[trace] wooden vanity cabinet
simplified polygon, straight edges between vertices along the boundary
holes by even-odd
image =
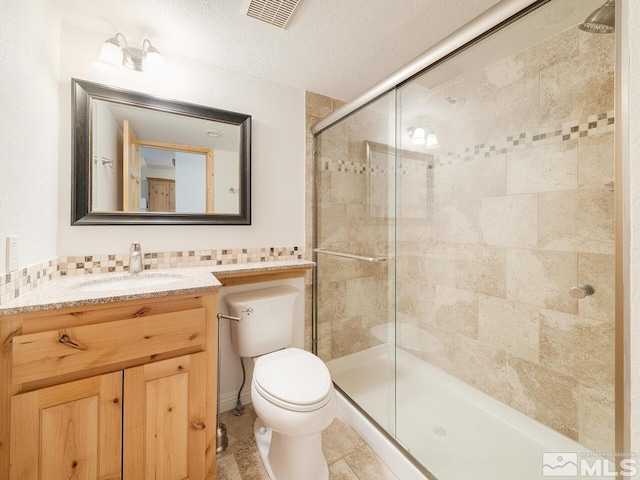
[[[215,478],[215,435],[217,344],[216,293],[133,301],[16,315],[2,319],[0,373],[9,372],[0,379],[0,478],[19,480],[75,478],[95,480],[176,478],[194,480]]]

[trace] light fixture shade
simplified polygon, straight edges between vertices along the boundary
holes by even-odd
[[[158,50],[154,47],[149,47],[149,48],[144,57],[143,65],[143,69],[146,71],[155,73],[164,71],[165,66],[165,62],[164,58]]]
[[[122,49],[115,39],[111,38],[106,41],[103,45],[98,61],[110,64],[117,67],[122,65],[123,57],[123,53]]]
[[[423,127],[419,126],[417,127],[416,127],[411,131],[409,135],[411,140],[411,143],[417,145],[423,145],[426,143],[425,134],[425,130]]]
[[[91,63],[91,66],[96,69],[113,76],[121,76],[122,74],[120,67],[122,66],[123,58],[123,53],[122,49],[115,38],[109,38],[103,45],[99,58]]]
[[[427,135],[426,140],[426,148],[427,150],[431,149],[435,149],[440,147],[437,136],[436,134],[432,132]]]

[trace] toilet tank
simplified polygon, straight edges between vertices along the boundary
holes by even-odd
[[[270,288],[249,291],[228,295],[224,298],[230,310],[230,315],[241,318],[240,322],[231,322],[232,343],[235,350],[241,357],[254,357],[275,351],[291,345],[293,334],[294,308],[296,299],[299,294],[298,289],[290,286],[279,286]]]

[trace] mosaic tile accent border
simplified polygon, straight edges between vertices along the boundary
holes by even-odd
[[[427,168],[431,169],[489,157],[537,146],[573,140],[582,137],[597,135],[614,131],[615,120],[614,111],[611,110],[607,112],[589,116],[581,121],[566,122],[561,125],[547,128],[542,131],[528,131],[508,136],[503,140],[490,145],[484,143],[465,147],[460,150],[438,154],[435,150],[433,156],[427,162]],[[368,165],[363,162],[349,162],[345,160],[338,161],[324,161],[322,167],[323,171],[378,175],[394,174],[396,169],[395,165],[389,168],[379,165]],[[399,175],[416,173],[416,159],[405,159],[398,164]],[[424,152],[429,156],[429,152]]]
[[[144,253],[144,270],[238,264],[257,262],[267,262],[302,259],[302,251],[296,246],[291,247],[275,247],[240,249],[194,250]],[[72,275],[78,275],[128,271],[129,265],[129,254],[102,255],[65,257],[60,257],[60,272],[61,276]]]
[[[24,268],[8,273],[0,275],[0,305],[3,305],[26,293],[31,290],[61,275],[60,274],[59,258],[56,258],[51,260]]]
[[[434,156],[433,164],[427,167],[431,168],[474,160],[507,153],[527,148],[573,140],[583,137],[613,132],[615,123],[614,113],[612,110],[607,112],[589,116],[581,122],[567,122],[545,130],[541,132],[532,131],[524,132],[506,137],[506,140],[492,144],[480,144],[464,148],[464,151],[448,152],[444,155]]]
[[[0,305],[4,305],[35,288],[57,277],[64,276],[93,274],[115,272],[127,272],[129,268],[129,253],[124,254],[115,254],[59,257],[40,264],[20,269],[10,273],[0,275]],[[194,250],[144,253],[144,270],[175,268],[194,267],[262,262],[268,262],[303,259],[303,253],[298,246],[290,247],[272,247],[240,249]]]

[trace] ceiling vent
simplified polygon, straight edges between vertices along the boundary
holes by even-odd
[[[414,81],[430,90],[432,90],[452,80],[457,77],[457,72],[451,70],[446,67],[440,66],[426,72]]]
[[[283,29],[288,25],[297,7],[303,0],[249,0],[246,12],[247,16],[257,19]]]

